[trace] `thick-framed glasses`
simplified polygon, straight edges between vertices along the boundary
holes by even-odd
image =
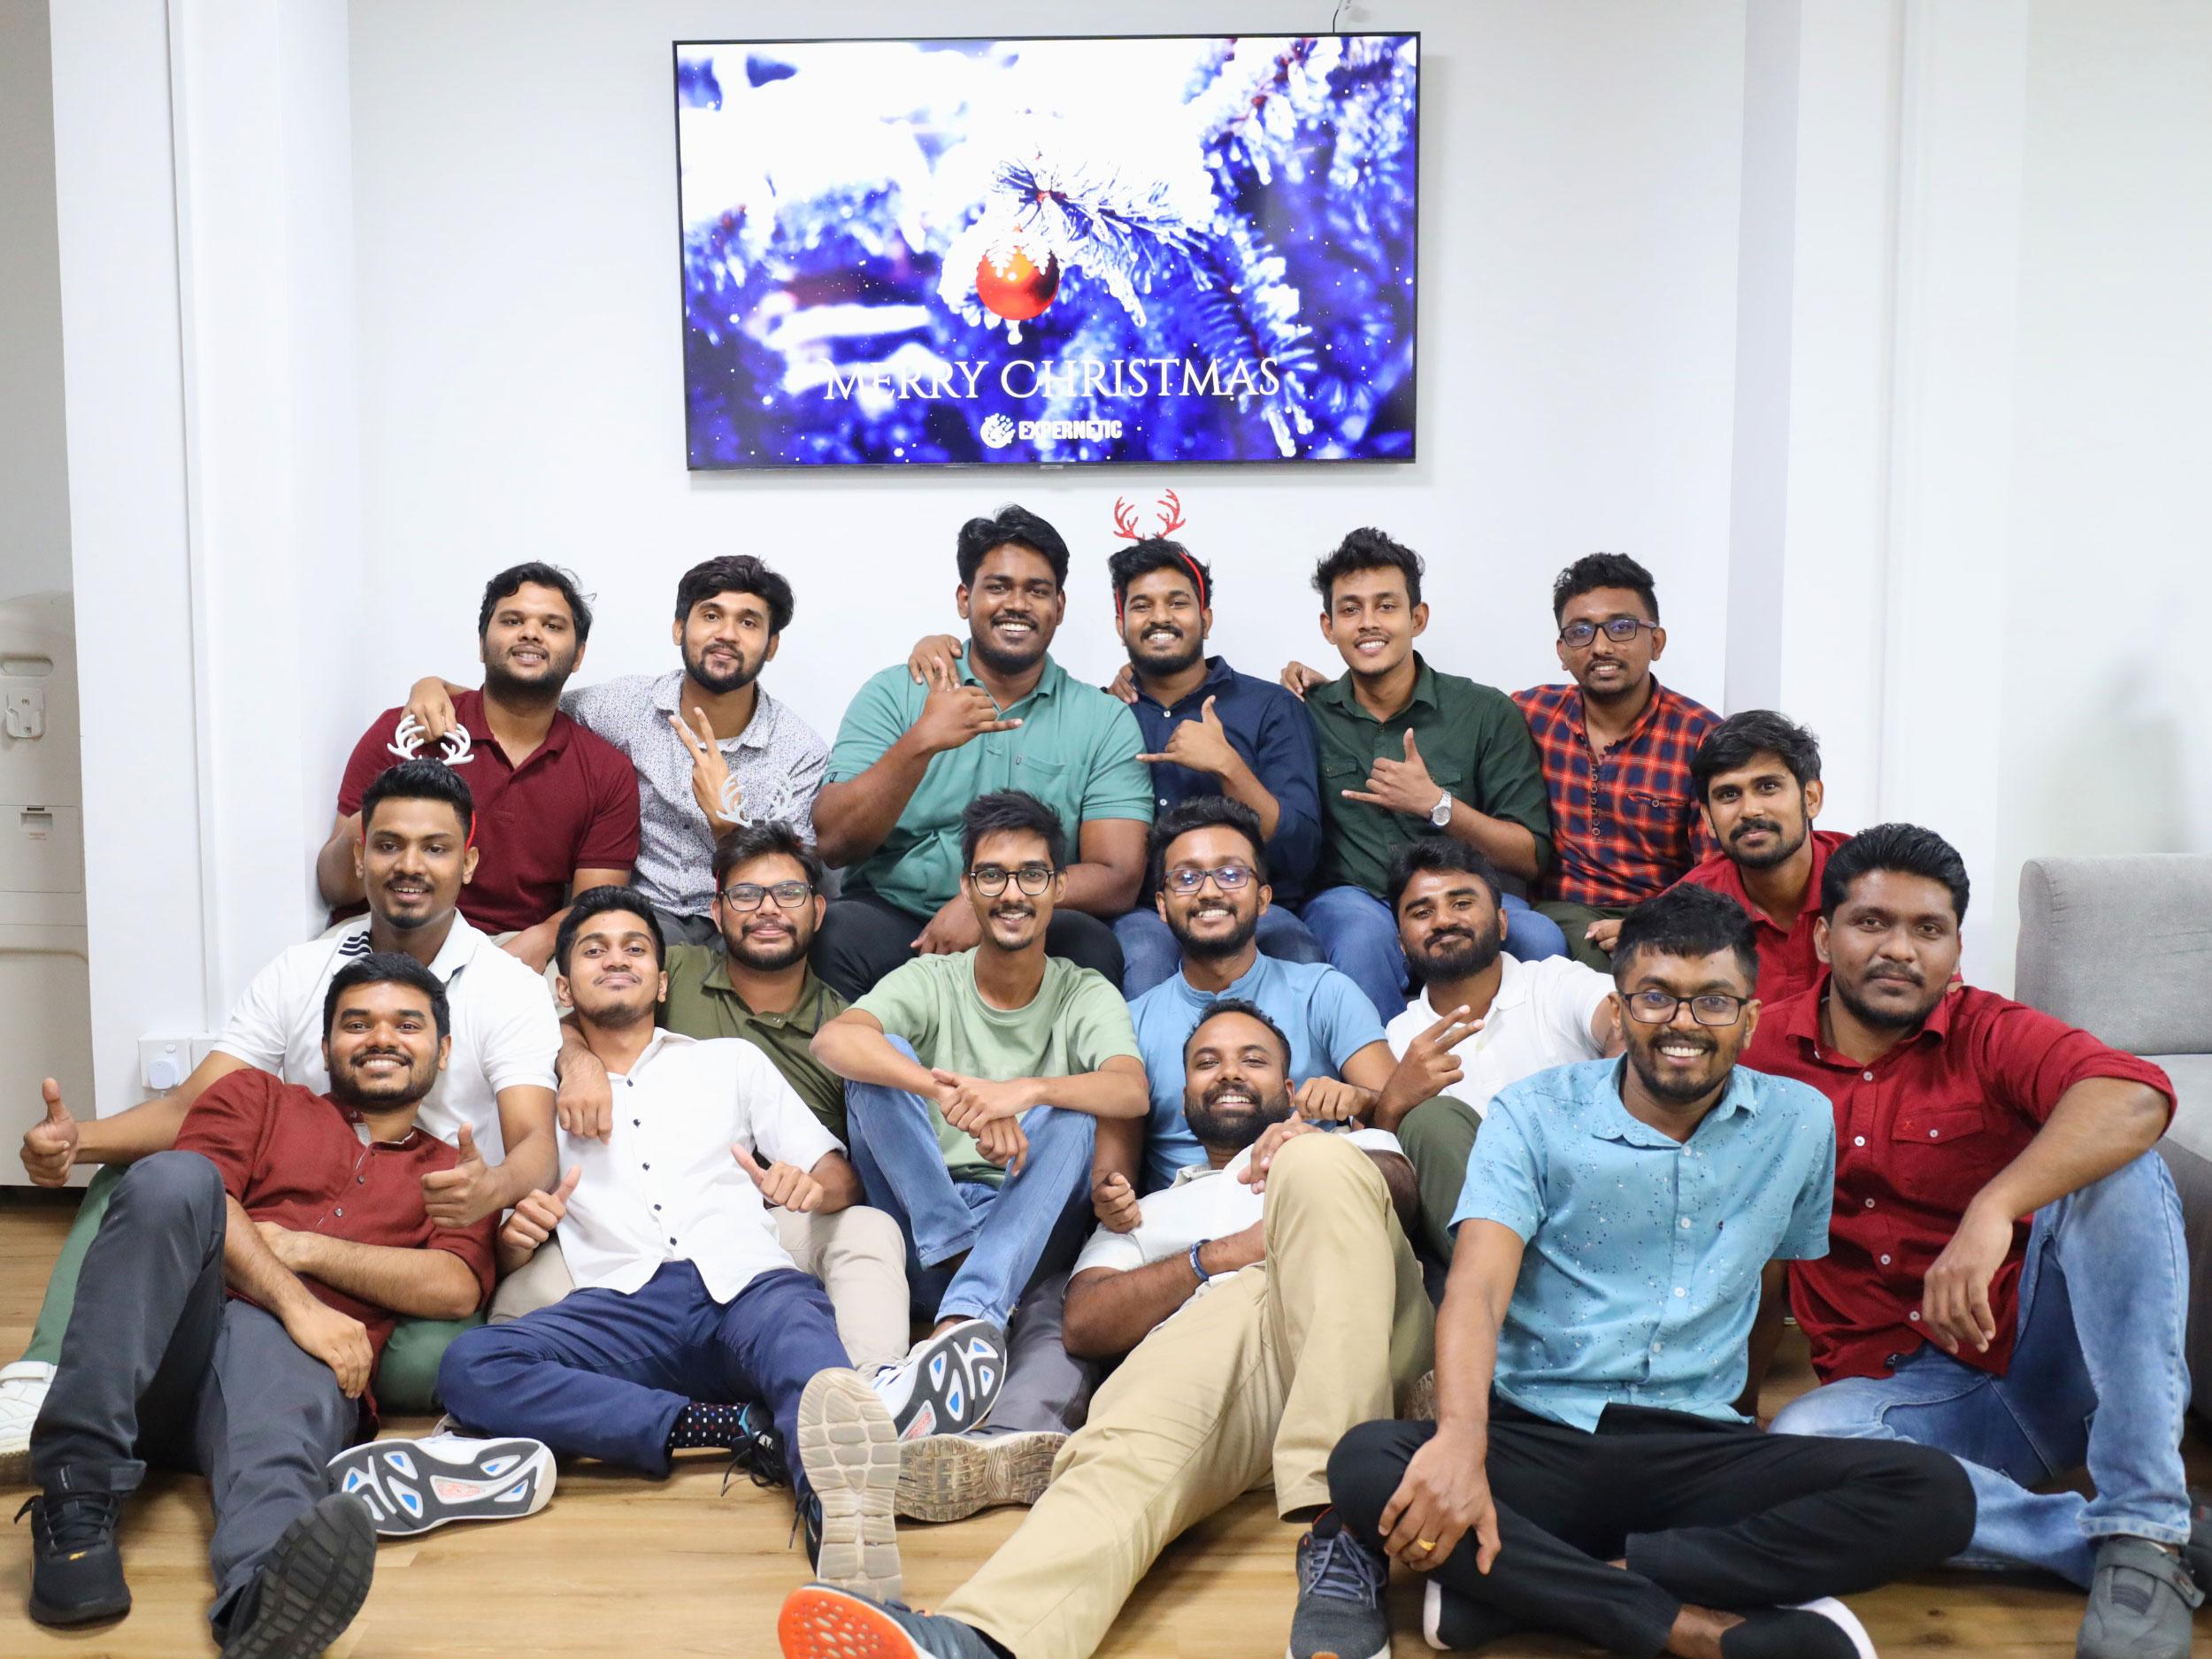
[[[752,911],[759,909],[766,898],[772,896],[777,906],[783,909],[796,909],[813,895],[813,888],[804,881],[791,880],[768,885],[748,883],[734,884],[722,890],[720,896],[726,906],[738,911]]]
[[[1631,617],[1615,617],[1603,622],[1601,628],[1608,639],[1617,643],[1626,643],[1633,640],[1640,630],[1657,629],[1658,624]],[[1563,626],[1557,637],[1562,643],[1578,649],[1591,645],[1601,629],[1601,626],[1583,619]]]
[[[1625,1001],[1630,1015],[1638,1023],[1656,1025],[1672,1022],[1678,1008],[1686,1003],[1696,1024],[1709,1026],[1725,1026],[1736,1022],[1749,998],[1711,993],[1680,998],[1653,988],[1632,993]]]
[[[1200,891],[1210,878],[1224,894],[1239,892],[1255,879],[1256,872],[1252,867],[1240,864],[1231,864],[1211,870],[1187,865],[1178,865],[1166,872],[1166,884],[1176,894],[1187,895]]]
[[[1017,884],[1023,894],[1032,896],[1041,895],[1051,883],[1056,872],[1049,865],[1030,863],[1011,871],[995,865],[979,865],[970,870],[969,878],[979,892],[987,897],[995,897],[1003,894],[1010,879]]]

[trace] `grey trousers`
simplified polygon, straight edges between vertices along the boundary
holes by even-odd
[[[331,1368],[296,1347],[279,1320],[256,1306],[225,1297],[225,1189],[214,1165],[197,1153],[171,1150],[140,1160],[125,1173],[86,1258],[55,1375],[29,1440],[33,1479],[44,1490],[134,1491],[150,1463],[196,1471],[209,1479],[215,1525],[209,1552],[218,1594],[210,1616],[219,1629],[285,1527],[330,1490],[325,1465],[355,1437],[360,1409],[342,1394]]]
[[[1086,1423],[1090,1400],[1108,1368],[1104,1362],[1078,1358],[1066,1352],[1063,1338],[1064,1305],[1070,1274],[1064,1271],[1033,1283],[1016,1307],[1008,1328],[1009,1365],[1006,1382],[982,1434],[1033,1432],[1073,1432]]]

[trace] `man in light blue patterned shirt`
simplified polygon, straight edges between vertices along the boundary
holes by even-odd
[[[1370,1619],[1387,1646],[1379,1592],[1390,1556],[1427,1574],[1425,1626],[1435,1646],[1470,1648],[1516,1630],[1561,1632],[1640,1659],[1663,1651],[1695,1659],[1859,1659],[1873,1651],[1854,1617],[1834,1597],[1935,1565],[1963,1547],[1973,1528],[1973,1494],[1957,1471],[1904,1443],[1841,1441],[1877,1456],[1838,1457],[1815,1438],[1764,1434],[1745,1419],[1748,1349],[1762,1293],[1779,1295],[1783,1262],[1824,1255],[1834,1171],[1833,1112],[1815,1091],[1735,1065],[1758,1020],[1756,938],[1742,910],[1710,890],[1682,887],[1644,902],[1624,921],[1613,961],[1626,1055],[1543,1071],[1498,1093],[1477,1143],[1455,1218],[1456,1248],[1437,1335],[1437,1422],[1369,1423],[1347,1436],[1331,1460],[1331,1489],[1356,1568],[1309,1584],[1299,1617],[1348,1651],[1340,1624]]]

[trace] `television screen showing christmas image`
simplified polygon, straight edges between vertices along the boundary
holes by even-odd
[[[1403,461],[1414,457],[1418,35],[1417,35],[676,43],[687,457],[695,469],[949,464]]]

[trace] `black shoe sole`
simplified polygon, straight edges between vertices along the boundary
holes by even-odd
[[[119,1618],[130,1611],[133,1603],[127,1589],[118,1601],[83,1603],[59,1607],[40,1601],[35,1594],[28,1600],[27,1609],[30,1618],[39,1624],[50,1627],[66,1628]]]
[[[354,1497],[335,1493],[321,1500],[286,1528],[261,1566],[250,1623],[227,1637],[221,1659],[310,1659],[324,1652],[351,1622],[367,1597],[373,1571],[376,1534],[367,1508]]]

